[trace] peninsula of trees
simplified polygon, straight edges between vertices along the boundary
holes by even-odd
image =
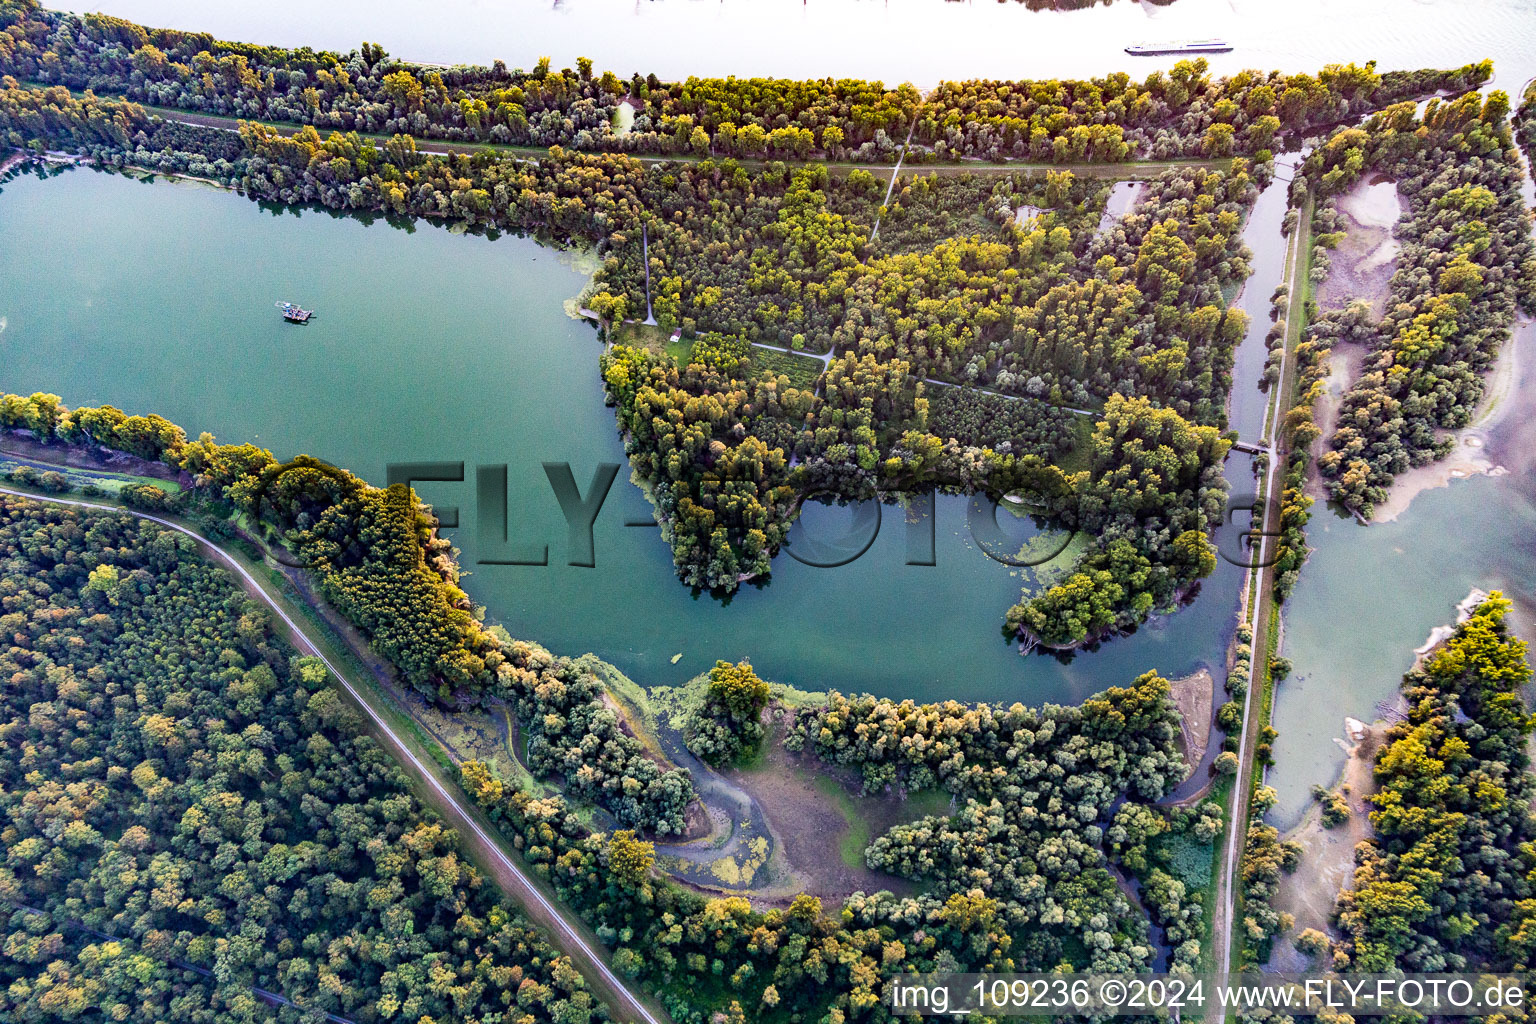
[[[52,442],[113,449],[178,468],[185,490],[173,498],[154,488],[156,514],[189,514],[210,537],[238,539],[233,513],[310,564],[323,593],[415,685],[442,701],[510,700],[533,733],[531,768],[635,827],[593,833],[561,796],[538,798],[504,784],[477,761],[460,765],[463,788],[614,951],[614,965],[660,992],[676,1020],[885,1020],[880,986],[893,972],[1041,968],[1146,969],[1153,955],[1145,918],[1135,912],[1107,866],[1108,845],[1134,851],[1138,871],[1158,861],[1144,848],[1170,829],[1208,844],[1212,832],[1207,811],[1165,816],[1150,806],[1184,774],[1168,683],[1150,674],[1074,708],[920,708],[838,697],[801,715],[795,741],[818,755],[909,787],[944,787],[966,803],[955,815],[896,828],[868,848],[869,862],[925,882],[920,895],[856,894],[832,917],[809,895],[784,910],[756,910],[743,898],[707,898],[653,876],[654,850],[638,830],[666,834],[673,807],[691,793],[686,773],[659,770],[616,725],[595,675],[461,614],[454,565],[422,507],[403,484],[382,491],[310,458],[279,466],[260,448],[187,439],[166,420],[103,408],[68,410],[50,395],[0,398],[0,426]],[[370,742],[351,737],[350,717],[320,673],[266,636],[260,615],[168,533],[112,515],[77,516],[12,499],[0,506],[17,524],[0,535],[0,558],[28,562],[6,577],[18,610],[0,621],[39,643],[48,623],[91,632],[69,654],[118,666],[80,691],[53,654],[10,653],[27,681],[7,727],[20,773],[41,765],[29,744],[62,744],[55,717],[77,729],[127,729],[133,741],[104,761],[87,741],[59,751],[44,777],[101,776],[137,800],[206,800],[211,790],[177,785],[182,763],[245,795],[211,801],[204,818],[173,806],[170,819],[196,823],[195,841],[217,870],[196,872],[195,891],[234,900],[251,894],[222,876],[250,856],[255,794],[300,793],[308,763],[262,767],[291,754],[265,746],[262,735],[320,728],[307,749],[362,771],[380,755]],[[461,905],[441,932],[422,925],[414,951],[452,942],[461,974],[349,974],[353,960],[332,961],[315,1004],[367,1013],[436,998],[502,1000],[533,1020],[602,1018],[567,968],[498,917],[489,930]],[[305,815],[261,835],[283,847],[283,864],[267,850],[240,878],[303,879],[308,861],[327,871],[323,809],[307,797],[263,813]],[[721,663],[696,715],[695,743],[749,739],[740,725],[762,708],[763,688],[748,665]],[[288,950],[272,926],[246,949],[252,968],[215,999],[234,998],[278,966],[287,991],[311,997],[311,976],[281,965]],[[183,577],[199,579],[229,632],[166,639],[124,616],[155,610],[180,629],[215,613],[190,606]],[[231,910],[154,940],[156,952],[189,962],[211,955],[196,935],[223,936]],[[386,820],[350,819],[365,846],[409,821],[409,796],[394,804],[367,786]],[[17,831],[12,865],[38,860],[82,871],[79,856]],[[1159,867],[1156,913],[1168,923],[1189,920],[1188,890]],[[149,689],[133,673],[158,670],[157,686],[190,686],[201,656],[215,685],[200,697]],[[978,832],[1006,826],[1009,845],[980,860],[967,853]],[[133,706],[109,720],[93,714],[90,695],[103,685]],[[80,968],[49,967],[79,974],[84,1000],[102,991],[91,976],[100,950],[86,946]],[[11,870],[17,892],[42,901],[52,875]],[[433,879],[456,864],[446,832],[421,869]],[[125,839],[96,823],[78,831],[87,851]],[[461,955],[495,939],[509,961]],[[431,902],[417,914],[445,913],[441,894],[422,881]],[[204,905],[189,897],[167,913],[196,914]],[[53,964],[63,945],[39,948],[40,963]],[[375,887],[369,910],[394,913]],[[890,739],[875,741],[876,721],[893,723]],[[238,913],[279,911],[260,898]],[[226,827],[241,830],[242,845],[218,839]],[[146,869],[144,886],[173,884]],[[97,913],[92,927],[123,922]],[[100,812],[125,814],[132,800]],[[342,770],[327,759],[312,771]]]
[[[1407,720],[1393,726],[1375,764],[1379,790],[1372,798],[1372,837],[1357,848],[1354,888],[1340,894],[1335,916],[1346,937],[1335,952],[1334,963],[1358,972],[1523,972],[1530,969],[1536,949],[1536,876],[1531,854],[1536,837],[1529,808],[1536,794],[1527,748],[1533,722],[1519,691],[1531,676],[1524,643],[1511,635],[1506,620],[1511,604],[1495,592],[1458,625],[1454,635],[1403,678],[1409,709]]]
[[[767,574],[803,499],[814,490],[865,499],[917,487],[1031,493],[1056,522],[1094,538],[1062,581],[1005,611],[1005,626],[1027,642],[1067,648],[1110,635],[1186,598],[1215,563],[1209,535],[1221,516],[1224,410],[1234,346],[1246,324],[1224,301],[1249,272],[1238,228],[1269,171],[1276,135],[1354,118],[1399,98],[1482,83],[1487,63],[1448,72],[1378,73],[1371,67],[1329,67],[1316,76],[1247,73],[1213,80],[1199,61],[1137,83],[1122,75],[1094,81],[946,84],[929,96],[860,82],[662,81],[550,70],[402,66],[371,45],[349,55],[258,47],[41,9],[28,0],[4,0],[0,20],[0,130],[8,142],[74,150],[109,165],[135,164],[214,177],[261,199],[457,220],[595,246],[603,261],[584,303],[608,328],[652,308],[661,327],[697,340],[683,362],[620,346],[604,361],[604,378],[634,467],[647,486],[683,582],[722,591]],[[860,168],[834,174],[825,163],[744,165],[734,157],[859,155],[905,122],[925,154],[1063,160],[1194,154],[1205,161],[1157,176],[1129,214],[1097,230],[1103,184],[1062,171],[904,177],[886,204],[880,181]],[[237,133],[169,119],[107,92],[185,111],[305,122],[295,134],[247,120]],[[415,138],[559,144],[533,160],[499,148],[442,154],[419,151]],[[832,354],[815,384],[785,375],[759,345]],[[587,115],[621,101],[639,106],[633,131],[617,136]],[[998,408],[1015,402],[987,434],[967,406]],[[648,164],[612,149],[695,157]],[[944,384],[987,387],[1002,399],[972,397]],[[1108,156],[1085,139],[1120,138]]]
[[[1317,196],[1316,221],[1326,245],[1333,220],[1332,199],[1371,172],[1393,179],[1409,210],[1395,232],[1402,245],[1384,314],[1378,323],[1361,305],[1320,315],[1308,334],[1319,359],[1331,345],[1352,342],[1368,347],[1365,365],[1345,396],[1337,426],[1319,463],[1331,496],[1368,519],[1398,473],[1444,456],[1454,445],[1445,431],[1467,425],[1483,394],[1483,380],[1508,337],[1518,308],[1536,314],[1536,246],[1520,188],[1523,172],[1508,121],[1509,97],[1496,91],[1485,99],[1472,93],[1444,104],[1431,99],[1420,118],[1411,104],[1400,104],[1368,119],[1361,127],[1340,129],[1312,154],[1292,188]],[[1319,252],[1326,273],[1326,250]]]

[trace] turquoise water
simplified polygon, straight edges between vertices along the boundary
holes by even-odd
[[[1420,493],[1396,520],[1364,527],[1319,505],[1307,532],[1314,550],[1285,609],[1284,653],[1295,664],[1295,675],[1278,685],[1273,722],[1279,734],[1273,750],[1279,766],[1269,781],[1280,797],[1269,818],[1288,826],[1306,809],[1312,784],[1333,785],[1345,756],[1333,737],[1342,737],[1344,716],[1370,721],[1380,716],[1376,703],[1393,700],[1418,648],[1436,626],[1453,621],[1456,606],[1473,588],[1504,591],[1515,603],[1510,622],[1524,639],[1536,639],[1536,424],[1531,404],[1536,392],[1536,328],[1526,324],[1515,340],[1517,377],[1486,443],[1491,462],[1507,469],[1506,475],[1473,477]]]
[[[316,211],[274,210],[209,186],[75,170],[45,181],[28,175],[6,183],[0,197],[0,389],[53,391],[72,406],[103,403],[161,413],[189,430],[269,446],[280,458],[310,452],[382,484],[388,462],[464,461],[467,482],[420,484],[425,500],[460,507],[462,528],[449,534],[463,550],[467,591],[514,634],[572,655],[591,650],[646,684],[678,683],[722,659],[750,657],[764,677],[813,689],[832,687],[922,698],[1072,701],[1153,668],[1171,676],[1218,663],[1234,624],[1240,571],[1223,561],[1190,608],[1064,663],[1045,656],[1022,657],[1000,635],[1001,616],[1020,594],[1018,571],[985,557],[970,536],[965,498],[940,498],[936,505],[934,566],[909,566],[902,511],[888,506],[868,554],[841,568],[818,570],[781,555],[766,586],[746,586],[726,604],[680,585],[657,529],[623,525],[650,518],[650,508],[623,468],[594,525],[595,569],[567,566],[566,527],[540,464],[567,461],[584,493],[598,464],[625,462],[610,408],[603,406],[595,332],[561,311],[585,281],[568,256],[519,237],[486,238],[419,224],[409,229]],[[478,565],[474,473],[478,465],[508,465],[511,539],[549,547],[549,566]],[[848,510],[815,507],[805,521],[829,542],[847,530]],[[273,306],[286,299],[319,311],[308,327],[285,325]],[[1001,517],[1015,540],[1024,524]]]

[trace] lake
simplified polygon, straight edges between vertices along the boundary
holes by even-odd
[[[567,462],[584,493],[598,464],[625,462],[612,411],[603,405],[595,331],[561,308],[585,283],[570,256],[517,237],[488,238],[421,223],[408,230],[317,210],[277,210],[203,184],[75,170],[44,180],[28,175],[3,185],[0,209],[0,390],[57,392],[70,406],[109,403],[131,411],[158,411],[190,431],[261,444],[281,457],[311,453],[383,484],[388,462],[463,461],[467,483],[421,483],[424,500],[459,507],[463,528],[449,534],[462,549],[468,593],[513,634],[573,655],[591,650],[647,685],[681,683],[721,659],[750,658],[765,677],[811,689],[836,688],[926,699],[1073,701],[1153,668],[1171,676],[1219,663],[1235,622],[1241,571],[1223,560],[1192,606],[1065,663],[1046,656],[1021,657],[999,632],[1003,614],[1020,597],[1020,571],[986,557],[971,536],[966,498],[942,496],[936,503],[934,566],[909,566],[903,510],[889,506],[867,554],[841,568],[813,568],[780,554],[769,584],[745,587],[726,603],[682,586],[657,529],[623,524],[651,520],[649,505],[623,469],[594,525],[595,568],[568,566],[567,531],[541,463]],[[474,478],[477,465],[508,465],[510,539],[549,546],[548,566],[479,565]],[[791,536],[832,542],[848,531],[849,510],[814,506]],[[318,311],[307,327],[285,324],[273,305],[283,299]],[[1240,482],[1252,478],[1246,463],[1233,460],[1228,469]],[[1004,512],[999,518],[1015,540],[1022,524]],[[1223,550],[1236,552],[1235,526],[1222,533]]]
[[[1344,737],[1344,716],[1370,721],[1380,716],[1376,704],[1393,700],[1418,648],[1436,626],[1454,621],[1456,605],[1473,589],[1502,590],[1515,604],[1509,621],[1526,640],[1536,639],[1536,418],[1531,407],[1536,390],[1536,326],[1527,323],[1516,333],[1513,386],[1493,411],[1498,420],[1487,428],[1489,461],[1508,472],[1451,481],[1447,487],[1422,491],[1396,520],[1364,526],[1317,504],[1307,533],[1314,550],[1284,611],[1284,652],[1295,664],[1295,674],[1278,685],[1273,724],[1280,734],[1273,747],[1278,766],[1269,782],[1280,796],[1269,818],[1285,827],[1295,822],[1308,805],[1312,784],[1333,785],[1346,756],[1333,737]]]
[[[551,567],[474,567],[472,485],[422,484],[426,499],[463,506],[468,590],[513,631],[570,654],[591,648],[648,683],[675,682],[724,657],[752,656],[765,675],[812,688],[835,686],[901,696],[1071,700],[1152,667],[1173,675],[1219,658],[1231,632],[1241,572],[1224,562],[1191,608],[1069,663],[1017,656],[996,630],[1020,580],[975,550],[960,499],[938,502],[936,569],[907,566],[898,509],[863,559],[841,569],[814,570],[780,556],[768,587],[744,590],[727,607],[679,586],[655,530],[621,526],[648,508],[623,471],[596,524],[597,569],[564,566],[564,531],[538,463],[568,459],[583,488],[597,462],[623,462],[610,411],[602,407],[592,331],[559,313],[582,279],[559,255],[520,239],[488,240],[422,225],[413,233],[312,212],[276,215],[212,189],[74,173],[53,181],[15,180],[0,197],[0,325],[0,388],[56,390],[72,404],[107,401],[287,453],[309,450],[380,482],[388,459],[509,463],[514,529],[551,546]],[[366,38],[414,60],[573,64],[579,54],[621,73],[870,77],[928,87],[945,78],[1089,76],[1121,69],[1140,76],[1177,58],[1128,58],[1126,43],[1222,36],[1236,49],[1207,59],[1218,74],[1249,67],[1313,72],[1327,62],[1376,60],[1381,70],[1496,60],[1495,85],[1515,94],[1536,72],[1536,12],[1530,0],[1183,0],[1165,8],[1127,0],[1081,12],[1032,12],[1015,3],[926,0],[567,0],[509,5],[443,0],[433,5],[239,0],[195,7],[176,0],[108,0],[87,6],[126,18],[253,41],[350,49]],[[1309,535],[1315,550],[1285,611],[1285,652],[1297,668],[1276,694],[1278,821],[1295,820],[1313,782],[1330,782],[1343,755],[1333,742],[1345,714],[1371,719],[1424,639],[1472,586],[1508,586],[1530,602],[1535,563],[1530,462],[1512,453],[1536,440],[1509,425],[1493,432],[1507,477],[1478,477],[1421,495],[1396,522],[1360,527],[1317,508]],[[1263,403],[1250,386],[1264,355],[1245,345],[1238,355],[1231,420],[1244,431],[1262,420]],[[320,319],[297,334],[277,321],[269,304],[290,297],[321,309]],[[1508,423],[1530,420],[1529,384],[1514,392]],[[1241,302],[1263,321],[1269,290],[1253,283]],[[1252,242],[1261,274],[1277,252]],[[815,510],[831,536],[839,510]],[[1247,474],[1229,462],[1235,489]]]

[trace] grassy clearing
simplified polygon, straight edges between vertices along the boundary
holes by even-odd
[[[116,498],[125,487],[152,486],[175,498],[183,490],[179,483],[168,479],[62,465],[20,456],[0,455],[0,479],[9,486],[41,495],[55,493],[39,486],[37,481],[46,473],[57,473],[65,478],[67,492],[82,493],[85,486],[93,486],[105,495]]]
[[[839,855],[845,865],[856,868],[865,866],[864,853],[872,838],[870,823],[860,815],[854,797],[831,777],[819,776],[815,783],[816,789],[826,800],[829,806],[838,812],[846,821],[847,827],[839,842]]]
[[[658,325],[635,322],[623,322],[609,327],[608,337],[613,343],[648,349],[657,352],[664,352],[672,334]]]
[[[844,864],[853,868],[866,867],[864,852],[874,837],[874,830],[870,808],[865,801],[875,799],[856,797],[834,779],[824,774],[815,779],[815,788],[831,808],[843,817],[848,827],[839,840],[839,854]],[[930,789],[909,795],[901,806],[901,820],[916,820],[924,817],[948,813],[952,797],[947,791]]]
[[[609,329],[608,338],[614,344],[644,349],[658,355],[668,356],[680,367],[686,365],[693,347],[693,340],[684,338],[672,341],[672,333],[657,325],[651,325],[635,322],[627,322],[615,325]]]
[[[1073,442],[1071,448],[1060,456],[1056,461],[1057,466],[1065,473],[1070,474],[1089,469],[1092,450],[1091,441],[1097,418],[1092,416],[1077,414],[1073,418]]]
[[[820,360],[805,355],[754,346],[751,352],[751,364],[759,371],[773,375],[788,377],[791,385],[802,390],[811,390],[825,368]]]

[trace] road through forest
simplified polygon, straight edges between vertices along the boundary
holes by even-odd
[[[507,895],[550,932],[558,949],[568,954],[595,991],[622,1019],[652,1024],[666,1024],[668,1018],[612,971],[600,946],[567,917],[568,912],[547,896],[512,858],[468,805],[432,771],[408,739],[396,730],[374,703],[375,698],[366,685],[355,685],[305,629],[240,561],[208,538],[171,519],[113,505],[36,494],[0,487],[0,493],[35,501],[135,516],[189,537],[235,575],[246,591],[259,600],[282,622],[299,652],[321,660],[339,685],[368,716],[374,733],[424,788],[430,804],[475,848]]]

